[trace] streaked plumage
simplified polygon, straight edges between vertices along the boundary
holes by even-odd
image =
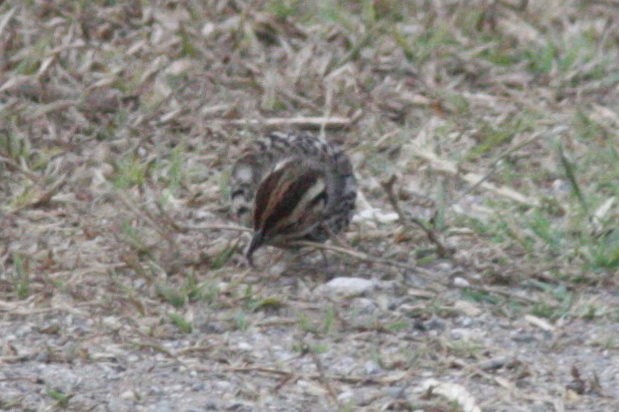
[[[348,226],[353,214],[356,195],[356,182],[350,161],[340,148],[306,132],[291,133],[271,133],[252,142],[244,151],[233,167],[230,180],[231,208],[234,215],[240,222],[255,229],[246,256],[250,262],[254,251],[265,244],[287,249],[294,240],[326,241],[330,234],[339,233]]]

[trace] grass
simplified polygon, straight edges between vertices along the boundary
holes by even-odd
[[[28,261],[24,261],[24,257],[17,253],[14,253],[12,257],[14,263],[15,273],[13,281],[15,293],[18,299],[24,299],[29,296],[30,286],[30,271],[28,267],[29,266]]]
[[[180,315],[175,313],[171,313],[170,312],[169,317],[172,323],[176,326],[177,326],[180,331],[187,334],[191,333],[193,330],[193,328],[190,322]]]
[[[74,395],[70,394],[66,394],[59,390],[51,388],[48,388],[46,392],[49,397],[56,401],[56,406],[61,409],[66,409],[69,405],[71,399]]]

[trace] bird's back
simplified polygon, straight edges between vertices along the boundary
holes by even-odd
[[[234,164],[230,178],[230,196],[232,213],[238,221],[247,226],[254,226],[255,197],[260,184],[277,169],[288,163],[287,167],[299,168],[308,167],[316,168],[324,172],[328,194],[324,211],[320,223],[308,233],[303,234],[300,238],[309,240],[320,241],[326,240],[330,233],[338,233],[348,226],[353,214],[356,195],[356,181],[349,158],[340,148],[306,132],[284,133],[275,132],[256,139],[244,149],[240,157]]]

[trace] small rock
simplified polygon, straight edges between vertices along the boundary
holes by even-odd
[[[365,362],[364,367],[366,374],[371,375],[371,374],[375,374],[381,372],[382,369],[375,361],[369,360]]]
[[[120,396],[121,399],[129,400],[133,400],[137,399],[135,392],[132,390],[128,390],[126,391],[121,393]]]
[[[243,351],[251,351],[253,348],[253,346],[246,342],[242,342],[244,341],[238,343],[238,348]]]
[[[205,391],[206,387],[205,383],[203,382],[196,382],[191,385],[191,390],[197,392],[201,392]]]
[[[567,193],[571,190],[571,186],[570,185],[567,181],[561,179],[557,179],[552,182],[551,187],[551,188],[553,192],[562,194]]]
[[[476,305],[472,303],[463,300],[455,301],[454,308],[460,312],[470,317],[476,317],[482,314],[482,310]]]
[[[413,324],[414,329],[424,332],[435,330],[444,330],[446,327],[445,322],[437,318],[433,318],[425,322],[421,321],[417,321]]]
[[[157,386],[151,386],[149,389],[149,395],[160,395],[164,393],[163,389],[161,387]],[[129,396],[129,394],[131,394],[130,396],[134,398],[135,394],[132,390],[129,390],[120,395],[122,399],[124,394],[125,395]],[[129,399],[131,398],[124,397],[124,399]]]
[[[391,386],[386,389],[385,393],[389,396],[395,398],[405,398],[405,391],[406,387],[400,386]]]
[[[282,261],[280,261],[269,267],[269,274],[273,275],[274,276],[279,276],[283,274],[286,271],[287,267],[286,263]]]
[[[166,75],[178,76],[183,74],[190,70],[194,65],[193,61],[189,59],[182,59],[178,60],[174,60],[165,70]]]
[[[514,332],[513,336],[511,336],[511,340],[521,343],[530,343],[537,342],[539,339],[533,334],[529,333],[525,333],[520,330]]]
[[[333,279],[327,283],[316,288],[316,292],[320,294],[336,295],[344,297],[351,297],[363,295],[374,290],[376,287],[376,282],[362,278],[346,277],[339,277]]]
[[[544,319],[536,316],[530,315],[525,315],[524,319],[529,323],[540,328],[541,329],[547,332],[552,332],[556,329],[555,328],[554,326]]]
[[[203,26],[201,30],[201,34],[206,38],[208,38],[216,29],[216,25],[211,22],[206,22]]]
[[[118,318],[113,316],[107,316],[105,317],[104,317],[102,322],[104,326],[108,327],[112,329],[120,329],[121,325],[121,324]]]
[[[204,409],[202,410],[209,411],[217,411],[221,410],[221,408],[219,404],[214,401],[207,401],[206,405],[205,403],[204,405]]]
[[[222,381],[216,381],[213,385],[216,389],[221,390],[228,390],[232,385],[230,382],[221,380]]]
[[[140,356],[133,354],[129,354],[126,358],[126,362],[129,363],[134,363],[138,362],[141,358]]]
[[[354,397],[354,392],[350,390],[346,390],[337,396],[337,400],[340,402],[347,402],[353,399]]]
[[[351,308],[359,315],[370,315],[375,314],[378,309],[378,305],[372,300],[364,297],[360,297],[354,299],[351,304]]]
[[[434,266],[433,264],[433,269],[439,272],[448,272],[452,270],[453,270],[453,265],[451,262],[445,261],[443,262],[437,262]]]
[[[469,287],[470,285],[470,283],[465,279],[461,277],[455,277],[453,281],[454,286],[459,287]]]

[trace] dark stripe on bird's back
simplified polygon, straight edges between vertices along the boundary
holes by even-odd
[[[281,198],[276,202],[274,209],[270,215],[266,217],[265,227],[274,227],[277,223],[282,221],[292,213],[311,187],[317,182],[320,173],[316,170],[312,171],[302,175],[292,183],[290,185]]]
[[[263,215],[267,208],[271,195],[271,194],[278,185],[283,173],[283,169],[275,171],[266,177],[264,181],[260,185],[255,195],[254,218],[254,228],[258,229],[262,226],[261,223],[263,219]]]

